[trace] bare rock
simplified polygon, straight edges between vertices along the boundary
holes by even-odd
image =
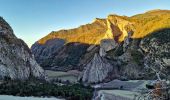
[[[110,71],[111,72],[113,68],[111,64],[105,59],[101,57],[97,54],[95,54],[93,59],[87,64],[84,72],[82,77],[82,81],[84,82],[91,83],[95,83],[103,81],[108,75]]]
[[[33,54],[32,56],[31,52],[26,44],[22,40],[17,38],[13,33],[13,31],[9,25],[8,26],[7,22],[0,17],[0,79],[4,79],[6,77],[10,78],[14,80],[14,79],[25,80],[31,77],[35,77],[40,79],[44,79],[45,77],[44,71],[38,64],[35,60]]]
[[[112,39],[105,39],[101,41],[100,46],[100,51],[99,52],[100,56],[105,56],[107,53],[107,51],[114,49],[119,45]]]

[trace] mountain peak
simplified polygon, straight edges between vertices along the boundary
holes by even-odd
[[[92,23],[104,21],[106,19],[99,18],[95,18]]]

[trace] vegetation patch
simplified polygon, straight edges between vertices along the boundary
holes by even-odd
[[[131,56],[132,56],[134,61],[139,65],[142,65],[143,64],[142,61],[144,57],[142,53],[136,50],[132,50],[131,53],[132,51]]]
[[[151,39],[153,38],[156,38],[158,40],[156,41],[160,43],[158,44],[162,44],[170,42],[170,28],[164,28],[166,29],[162,29],[158,31],[153,32],[152,34],[147,37]]]
[[[4,82],[0,84],[0,94],[19,96],[28,96],[45,97],[49,97],[53,96],[59,98],[66,98],[68,100],[91,100],[93,93],[93,89],[90,87],[86,87],[80,84],[68,85],[59,85],[46,82],[34,81],[4,81]]]

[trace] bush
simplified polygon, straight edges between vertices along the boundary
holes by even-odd
[[[144,57],[144,55],[140,52],[136,50],[133,50],[131,54],[131,56],[132,56],[134,61],[139,65],[142,65],[144,63],[142,61]]]

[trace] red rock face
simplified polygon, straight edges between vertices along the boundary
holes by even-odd
[[[119,35],[114,37],[114,40],[118,43],[119,43],[119,39],[121,35],[120,33]]]
[[[119,40],[119,39],[122,33],[120,34],[113,33],[115,32],[115,26],[112,24],[110,25],[111,29],[112,31],[113,29],[112,34],[114,39],[118,44]]]

